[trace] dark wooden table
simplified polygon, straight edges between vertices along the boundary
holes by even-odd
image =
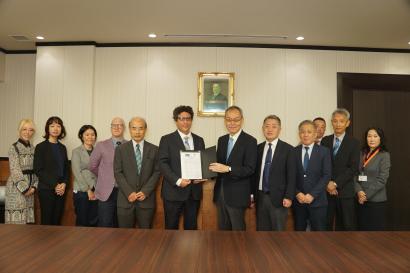
[[[278,232],[234,232],[212,231],[172,231],[69,227],[0,225],[0,272],[8,273],[17,272],[73,272],[77,273],[86,272],[151,272],[155,273],[166,272],[207,272],[211,273],[226,272],[354,272],[410,272],[410,232],[383,232],[375,233],[353,232],[324,232],[320,233]]]

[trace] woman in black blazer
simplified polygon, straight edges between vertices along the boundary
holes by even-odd
[[[64,205],[64,195],[69,178],[68,179],[69,168],[66,147],[59,141],[65,137],[66,133],[63,122],[59,117],[53,116],[48,119],[45,126],[45,140],[36,146],[34,156],[34,170],[39,179],[38,190],[41,213],[41,224],[46,225],[59,225],[63,211]]]

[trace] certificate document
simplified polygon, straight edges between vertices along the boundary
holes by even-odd
[[[181,175],[183,179],[202,179],[202,171],[201,156],[201,152],[199,151],[180,151],[181,165]]]

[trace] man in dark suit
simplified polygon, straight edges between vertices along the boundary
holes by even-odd
[[[338,108],[332,114],[332,124],[335,134],[327,136],[322,139],[322,145],[328,148],[332,155],[332,177],[327,186],[328,198],[328,205],[327,222],[328,230],[333,230],[333,225],[335,221],[335,230],[356,230],[356,220],[354,198],[355,193],[354,188],[354,176],[358,174],[358,167],[360,156],[360,152],[359,141],[352,137],[346,134],[346,130],[350,124],[350,114],[346,109]]]
[[[248,134],[242,131],[243,118],[242,109],[236,106],[230,106],[225,112],[225,123],[228,133],[218,139],[217,154],[217,163],[211,163],[209,169],[214,172],[218,172],[218,175],[214,189],[214,194],[213,201],[217,204],[218,222],[218,227],[222,230],[246,230],[244,219],[245,209],[249,206],[250,202],[251,179],[256,169],[257,147],[256,139]]]
[[[189,150],[204,150],[205,146],[203,138],[190,132],[194,114],[191,106],[179,106],[173,110],[173,118],[177,127],[176,131],[162,137],[160,141],[159,150],[159,159],[160,171],[164,176],[164,180],[162,186],[162,196],[164,205],[165,225],[165,229],[178,229],[179,218],[183,213],[184,219],[184,229],[191,230],[197,229],[197,217],[200,205],[200,201],[202,197],[202,184],[203,180],[192,180],[181,177],[181,168],[180,151]]]
[[[313,121],[305,120],[300,123],[299,128],[299,136],[302,144],[295,148],[296,154],[297,169],[296,188],[296,197],[293,206],[295,225],[295,231],[305,231],[309,222],[311,231],[326,231],[327,203],[326,188],[331,176],[331,160],[328,148],[315,144],[315,140],[317,136],[317,129]]]
[[[286,223],[288,212],[288,208],[291,206],[295,191],[296,165],[294,154],[294,147],[278,138],[281,130],[281,119],[275,115],[269,115],[264,120],[262,128],[266,140],[258,145],[257,162],[256,171],[252,183],[252,193],[256,200],[257,224],[257,230],[271,230],[282,231],[286,229]]]
[[[114,163],[114,175],[119,189],[117,201],[117,214],[119,227],[126,228],[134,228],[137,221],[139,228],[151,228],[155,209],[155,189],[160,175],[158,163],[158,147],[144,140],[147,127],[146,121],[138,117],[133,117],[129,123],[129,128],[131,140],[121,145],[115,150]]]

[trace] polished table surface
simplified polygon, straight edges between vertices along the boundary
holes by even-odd
[[[225,272],[384,272],[410,272],[410,232],[323,232],[319,233],[307,232],[239,232],[215,231],[170,231],[71,227],[0,225],[0,272],[10,273],[15,272],[78,272],[178,272],[208,272],[212,273]]]

